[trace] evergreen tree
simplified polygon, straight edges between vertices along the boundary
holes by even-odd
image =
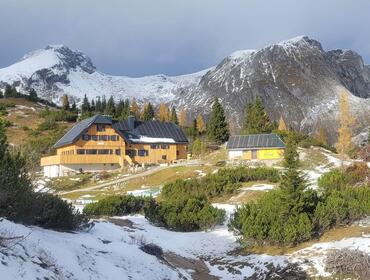
[[[222,106],[219,102],[218,98],[215,98],[215,99],[212,106],[212,110],[209,121],[207,125],[207,134],[209,139],[216,142],[217,144],[221,144],[228,140],[229,136],[229,132],[228,125],[224,111],[223,107]]]
[[[124,103],[124,106],[120,117],[118,117],[122,120],[126,120],[131,113],[130,107],[130,103],[129,99],[126,99]]]
[[[115,118],[119,118],[120,119],[123,113],[124,107],[125,105],[123,100],[121,99],[120,99],[116,106]]]
[[[270,121],[269,117],[265,110],[263,105],[261,99],[258,97],[254,103],[247,104],[246,108],[244,124],[243,125],[243,132],[247,134],[249,134],[270,133],[273,129],[273,125]]]
[[[154,111],[153,107],[150,102],[145,105],[147,106],[144,106],[143,116],[142,117],[143,121],[148,121],[153,119],[154,117]]]
[[[287,211],[286,215],[292,215],[298,212],[304,211],[304,201],[301,200],[305,198],[305,195],[309,195],[311,194],[305,191],[308,185],[306,178],[298,168],[299,166],[299,155],[297,151],[297,144],[292,133],[290,133],[287,138],[286,143],[286,147],[284,155],[284,166],[286,167],[286,171],[282,177],[280,185],[280,188],[283,192],[282,198],[287,207]]]
[[[71,111],[75,113],[77,113],[77,106],[75,101],[74,100],[71,107]]]
[[[178,121],[178,119],[175,107],[172,107],[171,112],[171,122],[175,123],[176,124],[180,123]]]
[[[95,104],[95,109],[97,113],[103,113],[102,106],[102,102],[100,96],[98,96],[96,101]]]
[[[103,95],[101,105],[101,113],[104,113],[106,109],[107,105],[107,103],[105,95]]]
[[[192,154],[198,156],[202,153],[202,143],[200,139],[198,138],[196,138],[193,143],[192,148]]]
[[[35,102],[37,102],[38,98],[36,91],[33,89],[32,88],[29,92],[29,100]]]
[[[70,105],[69,102],[68,95],[64,94],[62,97],[62,110],[67,111],[71,110],[70,109]]]
[[[20,95],[15,86],[14,85],[11,89],[11,97],[20,97]]]
[[[92,99],[91,102],[90,111],[93,113],[97,112],[96,111],[96,104],[94,99]]]
[[[286,146],[284,154],[284,166],[287,168],[297,168],[299,163],[299,155],[297,151],[297,144],[295,139],[293,133],[289,133],[287,137],[286,138]]]
[[[87,118],[91,116],[91,110],[89,101],[86,95],[85,93],[81,107],[81,118],[83,119]]]
[[[193,119],[192,128],[191,127],[191,132],[193,139],[197,138],[198,134],[197,125],[197,119]]]
[[[5,127],[3,122],[0,118],[0,197],[0,216],[6,217],[16,221],[28,219],[32,214],[30,210],[32,206],[31,201],[30,203],[32,192],[31,183],[28,177],[28,173],[25,167],[25,162],[19,153],[11,153],[9,150],[7,140],[5,133]]]
[[[115,104],[113,96],[110,96],[110,97],[107,103],[104,113],[107,115],[109,115],[113,117],[115,116]]]
[[[3,92],[1,90],[0,93],[0,99],[4,98]]]
[[[10,85],[7,84],[5,88],[4,94],[4,98],[8,98],[11,97],[12,93],[12,89]]]

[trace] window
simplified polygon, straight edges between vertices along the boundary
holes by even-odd
[[[152,144],[150,146],[151,149],[157,149],[158,145]]]
[[[99,125],[98,123],[97,127],[97,131],[102,132],[106,131],[105,130],[105,126],[103,125]]]
[[[136,155],[136,150],[129,149],[131,150],[126,150],[126,155],[128,155],[130,157],[135,157]]]
[[[121,155],[121,150],[120,149],[116,149],[115,152],[116,155]]]
[[[100,135],[98,137],[100,142],[101,141],[108,141],[109,140],[109,136],[107,135]]]
[[[165,144],[163,144],[162,146],[161,144],[161,149],[169,149],[169,145]]]
[[[91,135],[90,138],[91,136],[91,140],[96,141],[98,141],[98,136],[96,135]]]
[[[111,135],[110,138],[111,141],[118,141],[119,140],[118,135]]]
[[[113,150],[109,149],[100,149],[99,151],[98,149],[98,154],[113,154]]]
[[[138,150],[138,154],[141,158],[142,157],[148,156],[148,151],[146,150]]]
[[[85,150],[83,149],[77,149],[77,154],[85,154]]]
[[[89,141],[90,139],[90,135],[84,134],[83,133],[82,138],[84,141]]]
[[[162,160],[167,160],[167,156],[166,155],[162,155]]]
[[[93,154],[93,155],[97,154],[97,149],[87,149],[86,152],[86,154]]]

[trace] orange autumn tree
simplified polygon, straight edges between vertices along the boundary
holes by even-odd
[[[171,119],[171,113],[169,108],[166,104],[162,103],[159,105],[158,114],[158,119],[161,121],[170,121]]]
[[[202,114],[199,113],[197,117],[196,122],[197,129],[200,134],[204,134],[202,133],[206,132],[206,127]]]
[[[137,118],[139,118],[141,114],[140,113],[140,109],[137,103],[135,98],[134,97],[131,103],[131,110],[130,110],[131,112],[130,113],[134,115]]]
[[[351,149],[352,145],[351,137],[352,138],[351,128],[355,123],[355,118],[351,114],[350,110],[348,94],[345,90],[341,90],[340,94],[339,103],[339,109],[340,117],[339,115],[340,126],[338,130],[338,141],[336,145],[337,152],[343,155],[347,153]]]
[[[186,109],[183,108],[183,110],[182,108],[179,114],[179,125],[183,127],[184,127],[188,126],[187,117],[187,113]]]
[[[286,131],[288,130],[285,122],[282,116],[281,116],[279,120],[278,130],[281,131]]]
[[[316,139],[320,142],[324,144],[327,144],[328,142],[327,136],[324,129],[320,126],[317,132]]]

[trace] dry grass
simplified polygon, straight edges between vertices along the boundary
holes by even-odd
[[[328,164],[328,160],[324,153],[323,153],[321,149],[313,147],[308,149],[300,150],[301,155],[303,154],[304,156],[300,162],[300,165],[302,169],[312,169],[322,165]]]
[[[345,238],[358,237],[365,235],[370,234],[370,226],[365,227],[363,226],[353,225],[351,226],[343,226],[334,228],[328,231],[322,236],[320,238],[311,240],[300,244],[295,246],[284,247],[280,246],[256,246],[246,249],[245,252],[250,253],[262,254],[277,255],[293,253],[300,250],[304,249],[318,243],[330,242],[337,241],[341,240]]]
[[[199,173],[197,170],[201,171],[205,173],[211,172],[218,168],[213,166],[178,166],[176,167],[172,167],[161,170],[153,174],[130,180],[107,187],[99,189],[71,193],[62,195],[63,197],[69,199],[74,200],[84,195],[93,195],[97,199],[110,195],[122,194],[135,190],[143,189],[142,186],[149,188],[157,188],[165,184],[173,181],[177,179],[181,179],[194,178],[199,177]],[[94,185],[94,184],[89,183],[84,185],[79,185],[78,189],[81,188],[88,187]],[[114,177],[111,181],[115,181]]]
[[[201,171],[206,174],[218,168],[211,166],[201,165],[203,166],[183,166],[168,168],[159,171],[153,174],[139,178],[136,178],[127,182],[125,189],[126,191],[139,189],[142,186],[158,187],[166,183],[168,183],[178,179],[182,179],[193,178],[199,177],[199,173],[197,170]]]

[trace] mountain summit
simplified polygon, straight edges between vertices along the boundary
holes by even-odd
[[[16,85],[22,92],[32,87],[44,98],[58,102],[62,94],[67,94],[79,101],[85,93],[90,97],[105,95],[112,95],[116,98],[136,98],[140,101],[150,100],[154,103],[164,102],[174,104],[177,108],[186,107],[192,118],[199,112],[208,114],[214,97],[219,97],[229,117],[236,126],[240,126],[246,104],[259,96],[273,120],[283,117],[287,124],[295,129],[311,133],[315,133],[320,128],[325,129],[331,141],[335,141],[338,124],[338,100],[339,92],[348,91],[352,111],[358,122],[357,133],[370,124],[370,67],[364,63],[360,55],[350,50],[337,50],[325,51],[319,42],[306,36],[300,36],[295,38],[271,45],[258,50],[243,50],[234,52],[222,60],[217,66],[192,74],[172,77],[164,75],[156,75],[137,78],[122,76],[113,76],[97,71],[89,57],[80,52],[74,51],[63,45],[49,46],[26,55],[21,61],[0,70],[0,88],[4,88],[6,84]]]

